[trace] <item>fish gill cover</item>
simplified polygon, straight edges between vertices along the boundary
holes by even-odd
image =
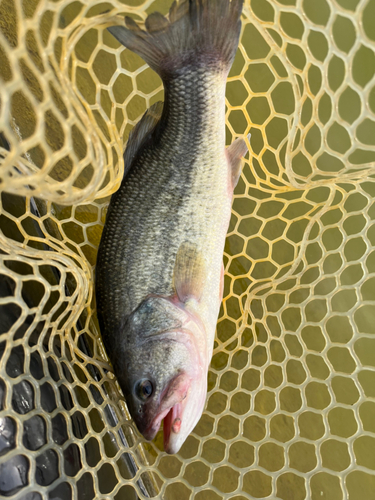
[[[300,499],[374,499],[375,474],[374,449],[375,380],[374,309],[375,235],[374,227],[375,17],[372,2],[312,0],[280,2],[257,1],[245,2],[239,49],[228,80],[226,96],[226,143],[251,132],[251,151],[236,189],[225,251],[224,299],[220,312],[208,382],[208,400],[202,418],[177,455],[165,455],[160,433],[152,443],[143,441],[132,422],[102,346],[95,315],[92,285],[96,254],[110,195],[118,188],[123,174],[122,152],[130,131],[148,107],[163,98],[162,83],[141,59],[119,45],[105,28],[128,14],[140,23],[155,9],[167,14],[170,2],[1,1],[0,6],[1,249],[0,336],[0,494],[12,498],[196,498],[200,500],[257,498]]]

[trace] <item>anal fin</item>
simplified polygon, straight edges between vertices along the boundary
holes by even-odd
[[[194,244],[187,242],[183,242],[179,248],[177,253],[174,270],[174,284],[179,300],[184,303],[190,298],[194,298],[199,301],[201,297],[203,289],[205,277],[205,266],[204,259],[202,255]]]
[[[125,175],[128,171],[136,154],[155,129],[160,119],[163,108],[163,102],[159,101],[149,107],[140,120],[135,126],[130,133],[125,150],[124,155]]]
[[[226,151],[229,164],[231,169],[232,175],[232,185],[234,189],[237,184],[241,171],[242,158],[244,157],[248,150],[247,144],[246,144],[245,140],[241,138],[237,138],[231,145],[227,147]],[[246,137],[250,140],[250,134]]]

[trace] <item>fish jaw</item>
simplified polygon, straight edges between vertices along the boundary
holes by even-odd
[[[179,418],[180,422],[183,415],[184,402],[190,390],[191,384],[191,378],[186,372],[178,375],[171,381],[161,396],[161,401],[155,416],[147,428],[142,433],[145,438],[149,440],[153,439],[159,430],[162,420],[165,418],[171,413],[175,413],[175,419]]]
[[[196,380],[191,386],[189,393],[183,402],[174,406],[165,417],[163,429],[164,437],[164,449],[167,454],[176,454],[199,421],[204,409],[207,391],[207,378],[203,376],[200,381]]]
[[[202,414],[205,403],[207,388],[207,382],[204,370],[202,370],[198,377],[192,377],[185,373],[178,376],[169,386],[165,392],[155,416],[150,424],[142,433],[147,440],[153,440],[159,430],[163,419],[164,449],[168,454],[173,454],[177,453],[188,436],[194,428]]]
[[[170,407],[170,411],[164,416],[163,432],[164,436],[164,450],[169,454],[173,454],[177,453],[198,422],[203,412],[205,406],[207,391],[207,375],[210,358],[208,355],[207,333],[203,324],[195,307],[198,303],[193,299],[184,304],[183,309],[187,314],[189,319],[185,324],[189,331],[193,333],[194,343],[196,349],[195,366],[190,366],[191,374],[188,390],[184,393],[184,397],[177,403]]]

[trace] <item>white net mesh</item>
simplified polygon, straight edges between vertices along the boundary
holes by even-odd
[[[130,130],[149,106],[164,96],[160,79],[137,56],[120,46],[105,29],[117,14],[129,14],[142,22],[151,11],[168,12],[170,0],[84,1],[6,0],[0,1],[0,185],[1,191],[0,232],[0,495],[20,499],[129,499],[154,497],[204,500],[270,498],[286,500],[375,500],[375,202],[375,2],[356,0],[250,0],[244,6],[241,42],[227,87],[227,142],[251,131],[251,152],[236,189],[225,253],[225,286],[209,379],[209,393],[205,413],[177,456],[163,453],[160,433],[152,444],[143,442],[129,417],[121,394],[104,355],[96,321],[92,287],[95,259],[110,194],[118,187],[123,172],[122,151]]]

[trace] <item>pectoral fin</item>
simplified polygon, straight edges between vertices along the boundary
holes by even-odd
[[[233,189],[237,184],[241,171],[242,157],[247,153],[248,149],[247,145],[244,139],[238,137],[231,145],[227,147],[226,151],[228,159],[229,164],[231,168],[232,176],[232,183]],[[248,134],[248,140],[250,140],[250,134]]]
[[[203,291],[205,273],[204,272],[205,265],[203,256],[192,243],[184,242],[181,245],[177,253],[174,270],[174,284],[178,297],[181,302],[185,302],[190,298],[200,299]]]

